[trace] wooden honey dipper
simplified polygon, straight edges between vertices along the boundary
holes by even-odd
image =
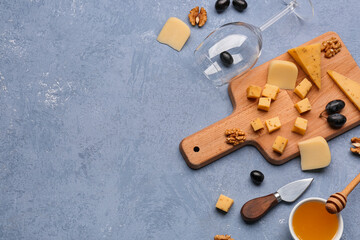
[[[357,185],[360,181],[360,174],[358,174],[344,189],[343,191],[333,194],[329,197],[326,203],[326,208],[329,213],[333,214],[338,213],[344,209],[346,205],[347,199],[347,197]]]

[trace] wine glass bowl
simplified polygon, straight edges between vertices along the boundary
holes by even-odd
[[[262,38],[260,29],[252,25],[241,22],[236,22],[232,23],[229,23],[222,26],[214,31],[199,45],[195,51],[195,61],[197,65],[203,73],[211,82],[217,86],[223,85],[229,82],[234,76],[246,73],[250,69],[256,64],[257,60],[260,55],[262,47]],[[223,63],[220,58],[220,54],[225,51],[230,53],[233,59],[233,63],[229,65]]]

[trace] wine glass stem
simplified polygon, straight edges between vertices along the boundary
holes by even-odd
[[[294,10],[298,3],[297,4],[296,0],[294,0],[290,2],[285,9],[284,8],[281,12],[274,16],[263,24],[260,28],[261,31],[264,31],[266,29],[281,18]]]

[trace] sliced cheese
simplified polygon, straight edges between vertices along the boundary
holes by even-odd
[[[288,52],[300,66],[314,83],[320,90],[321,86],[321,45],[322,44],[319,43],[315,44],[303,47],[299,47],[288,50]]]
[[[282,89],[294,89],[295,87],[296,81],[298,74],[298,69],[294,63],[288,61],[276,60],[272,60],[269,65],[267,83],[273,85],[277,86]]]
[[[300,149],[301,163],[301,167],[303,171],[306,170],[310,170],[322,168],[326,167],[330,164],[331,160],[331,155],[329,147],[327,142],[323,137],[319,136],[298,143],[299,149]]]
[[[334,71],[330,70],[326,71],[335,82],[338,86],[345,94],[356,107],[359,111],[360,109],[360,84]]]
[[[184,22],[177,18],[173,17],[171,17],[166,22],[158,36],[157,40],[161,43],[169,45],[169,46],[178,51],[180,51],[190,36],[190,29]]]

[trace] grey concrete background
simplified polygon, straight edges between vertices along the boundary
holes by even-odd
[[[212,239],[215,234],[230,234],[236,239],[289,239],[288,216],[294,204],[280,204],[256,224],[248,225],[241,220],[239,213],[242,204],[251,198],[270,193],[292,180],[314,176],[315,182],[300,199],[312,196],[327,198],[331,194],[341,190],[360,171],[360,157],[349,154],[350,137],[360,136],[360,127],[356,128],[329,142],[332,155],[332,165],[320,171],[301,172],[299,157],[281,166],[274,166],[266,162],[254,147],[245,147],[200,170],[194,171],[187,167],[178,149],[178,145],[183,138],[229,115],[233,111],[226,88],[216,89],[196,70],[192,62],[194,49],[213,29],[227,22],[242,21],[258,25],[283,8],[279,0],[248,0],[248,9],[240,14],[231,7],[223,14],[217,14],[214,9],[214,1],[175,1],[155,0],[151,1],[107,0],[98,1],[72,0],[0,0],[0,239]],[[310,22],[302,23],[290,15],[264,32],[264,45],[259,65],[286,51],[327,31],[335,31],[340,35],[357,62],[360,63],[360,3],[356,0],[314,1],[315,16]],[[208,12],[208,21],[202,29],[192,28],[192,35],[180,53],[156,42],[156,38],[166,20],[173,15],[187,22],[188,11],[197,5],[204,6]],[[355,189],[348,199],[347,207],[342,213],[345,225],[343,239],[359,239],[360,189]],[[235,202],[229,213],[224,215],[215,210],[215,203],[221,193],[233,198]],[[249,174],[252,169],[262,170],[266,177],[262,185],[256,186],[251,183]]]

